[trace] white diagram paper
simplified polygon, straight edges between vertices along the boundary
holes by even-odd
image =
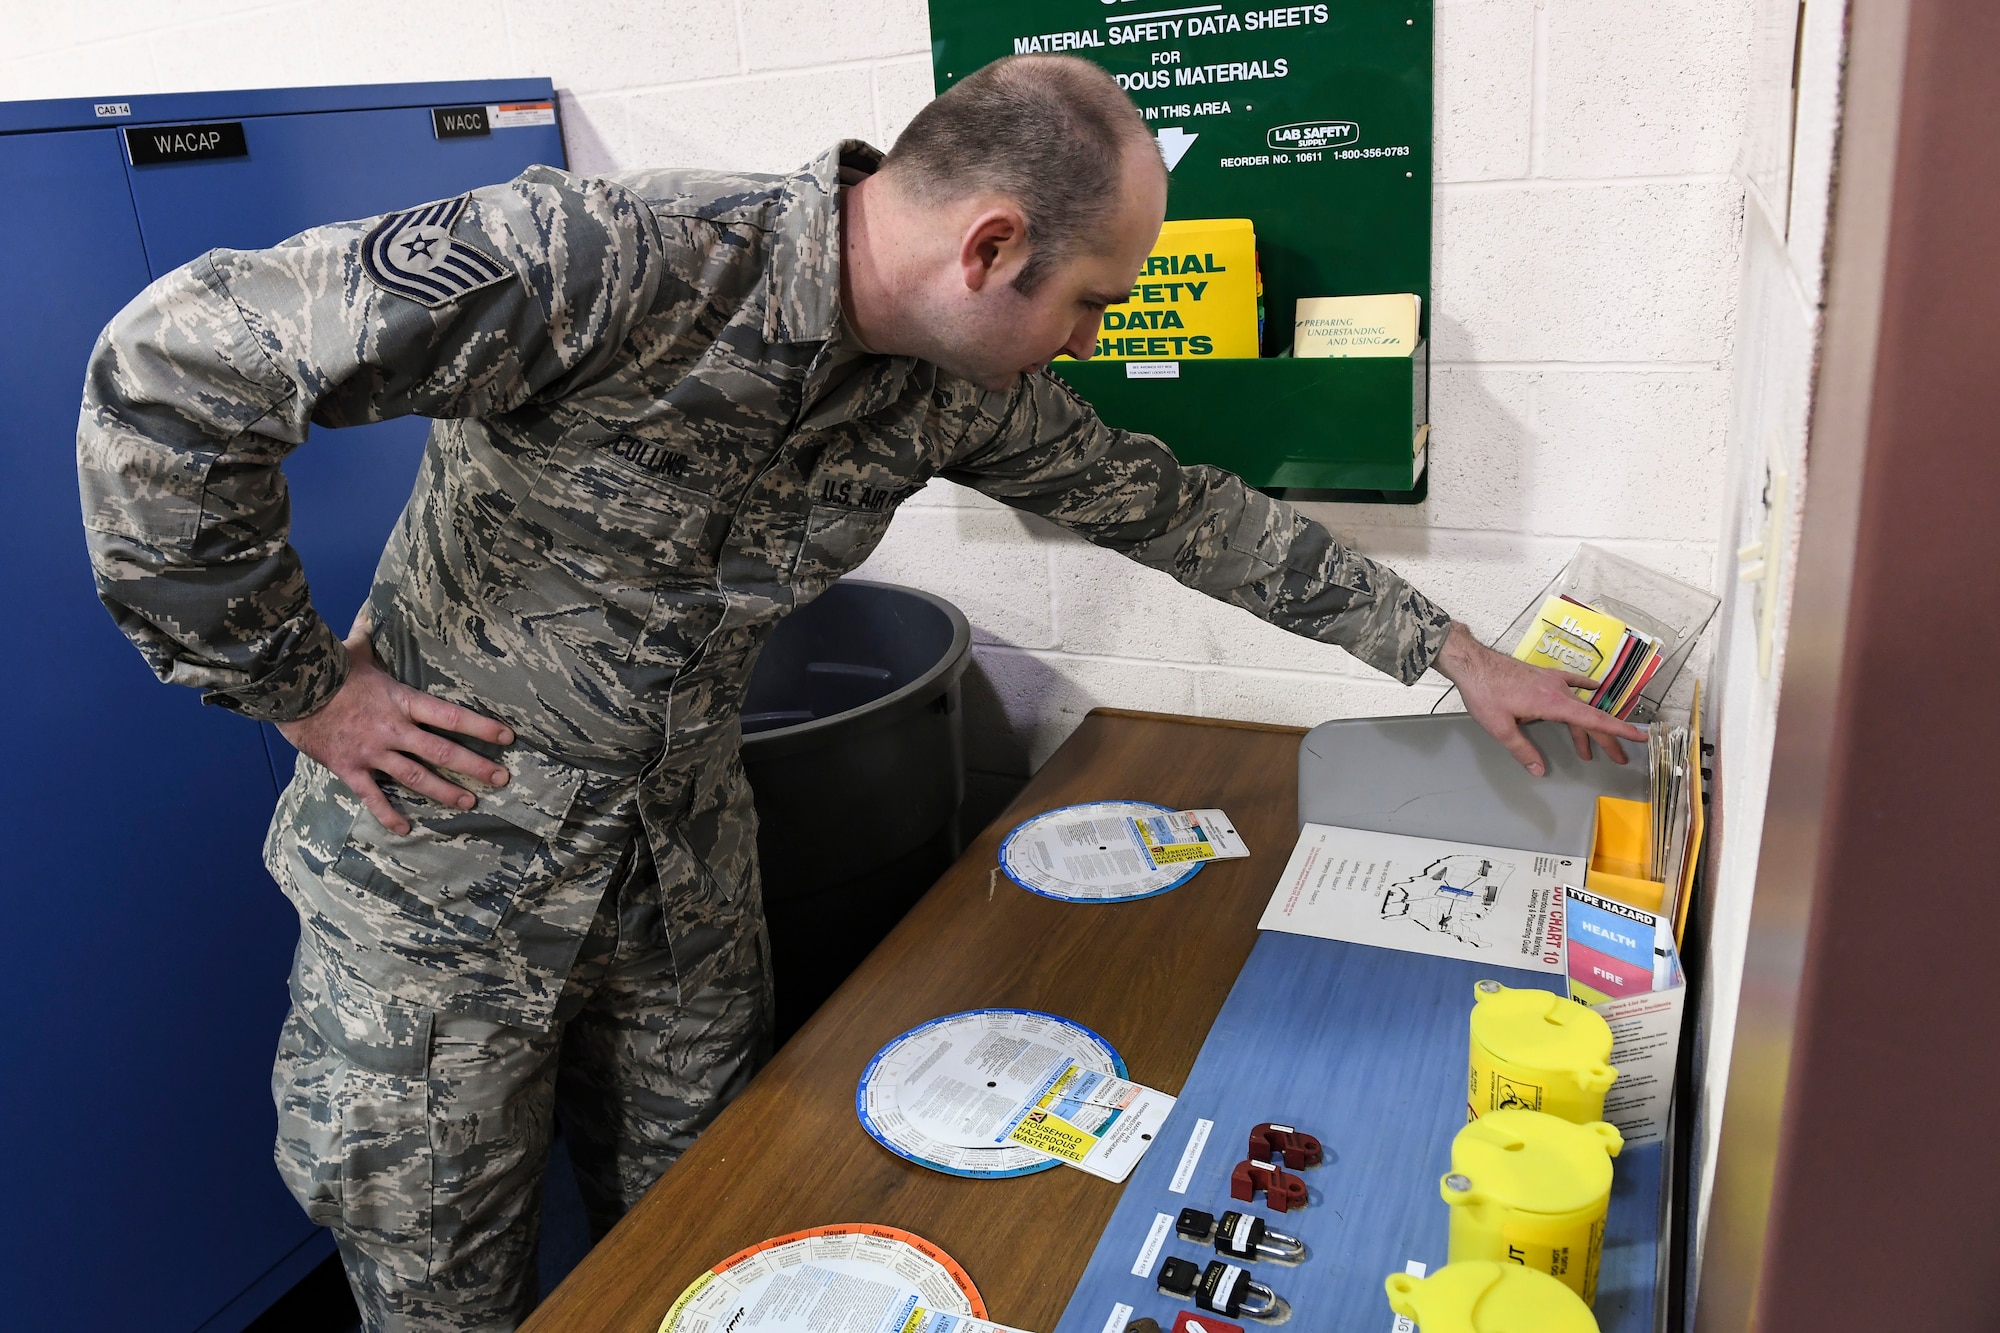
[[[1582,859],[1307,823],[1259,924],[1262,928],[1555,974],[1565,972],[1562,884],[1582,879]]]

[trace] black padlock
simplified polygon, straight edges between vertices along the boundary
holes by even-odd
[[[1219,1260],[1212,1261],[1203,1269],[1198,1270],[1194,1262],[1170,1256],[1163,1262],[1157,1288],[1164,1294],[1192,1303],[1202,1309],[1231,1318],[1241,1315],[1256,1318],[1278,1315],[1284,1304],[1272,1289],[1250,1278],[1246,1270]]]
[[[1181,1238],[1199,1243],[1212,1243],[1218,1252],[1232,1257],[1254,1260],[1265,1259],[1294,1264],[1305,1259],[1305,1245],[1297,1238],[1271,1230],[1263,1220],[1238,1211],[1225,1212],[1219,1224],[1214,1216],[1199,1209],[1185,1208],[1176,1220],[1176,1232]]]

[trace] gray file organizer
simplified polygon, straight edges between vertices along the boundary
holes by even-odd
[[[1545,756],[1546,776],[1534,778],[1467,714],[1336,720],[1316,727],[1302,740],[1299,755],[1299,820],[1310,822],[1524,850],[1588,856],[1597,796],[1644,800],[1650,796],[1643,744],[1626,746],[1631,762],[1620,767],[1601,756],[1587,763],[1577,758],[1567,728],[1555,723],[1530,723],[1524,730]]]

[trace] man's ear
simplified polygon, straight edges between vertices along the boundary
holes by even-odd
[[[1025,218],[1017,208],[1003,203],[987,208],[976,215],[963,234],[958,258],[964,283],[968,290],[978,292],[996,280],[1010,280],[1024,264],[1027,256],[1027,228]]]

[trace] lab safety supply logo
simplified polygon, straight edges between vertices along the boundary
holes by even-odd
[[[482,252],[452,237],[451,229],[466,200],[460,197],[389,215],[370,232],[363,245],[363,264],[370,278],[385,290],[431,309],[512,276],[512,271]]]
[[[1329,148],[1354,145],[1359,140],[1358,123],[1341,120],[1317,120],[1292,123],[1273,127],[1266,132],[1267,147],[1276,151],[1317,151]]]

